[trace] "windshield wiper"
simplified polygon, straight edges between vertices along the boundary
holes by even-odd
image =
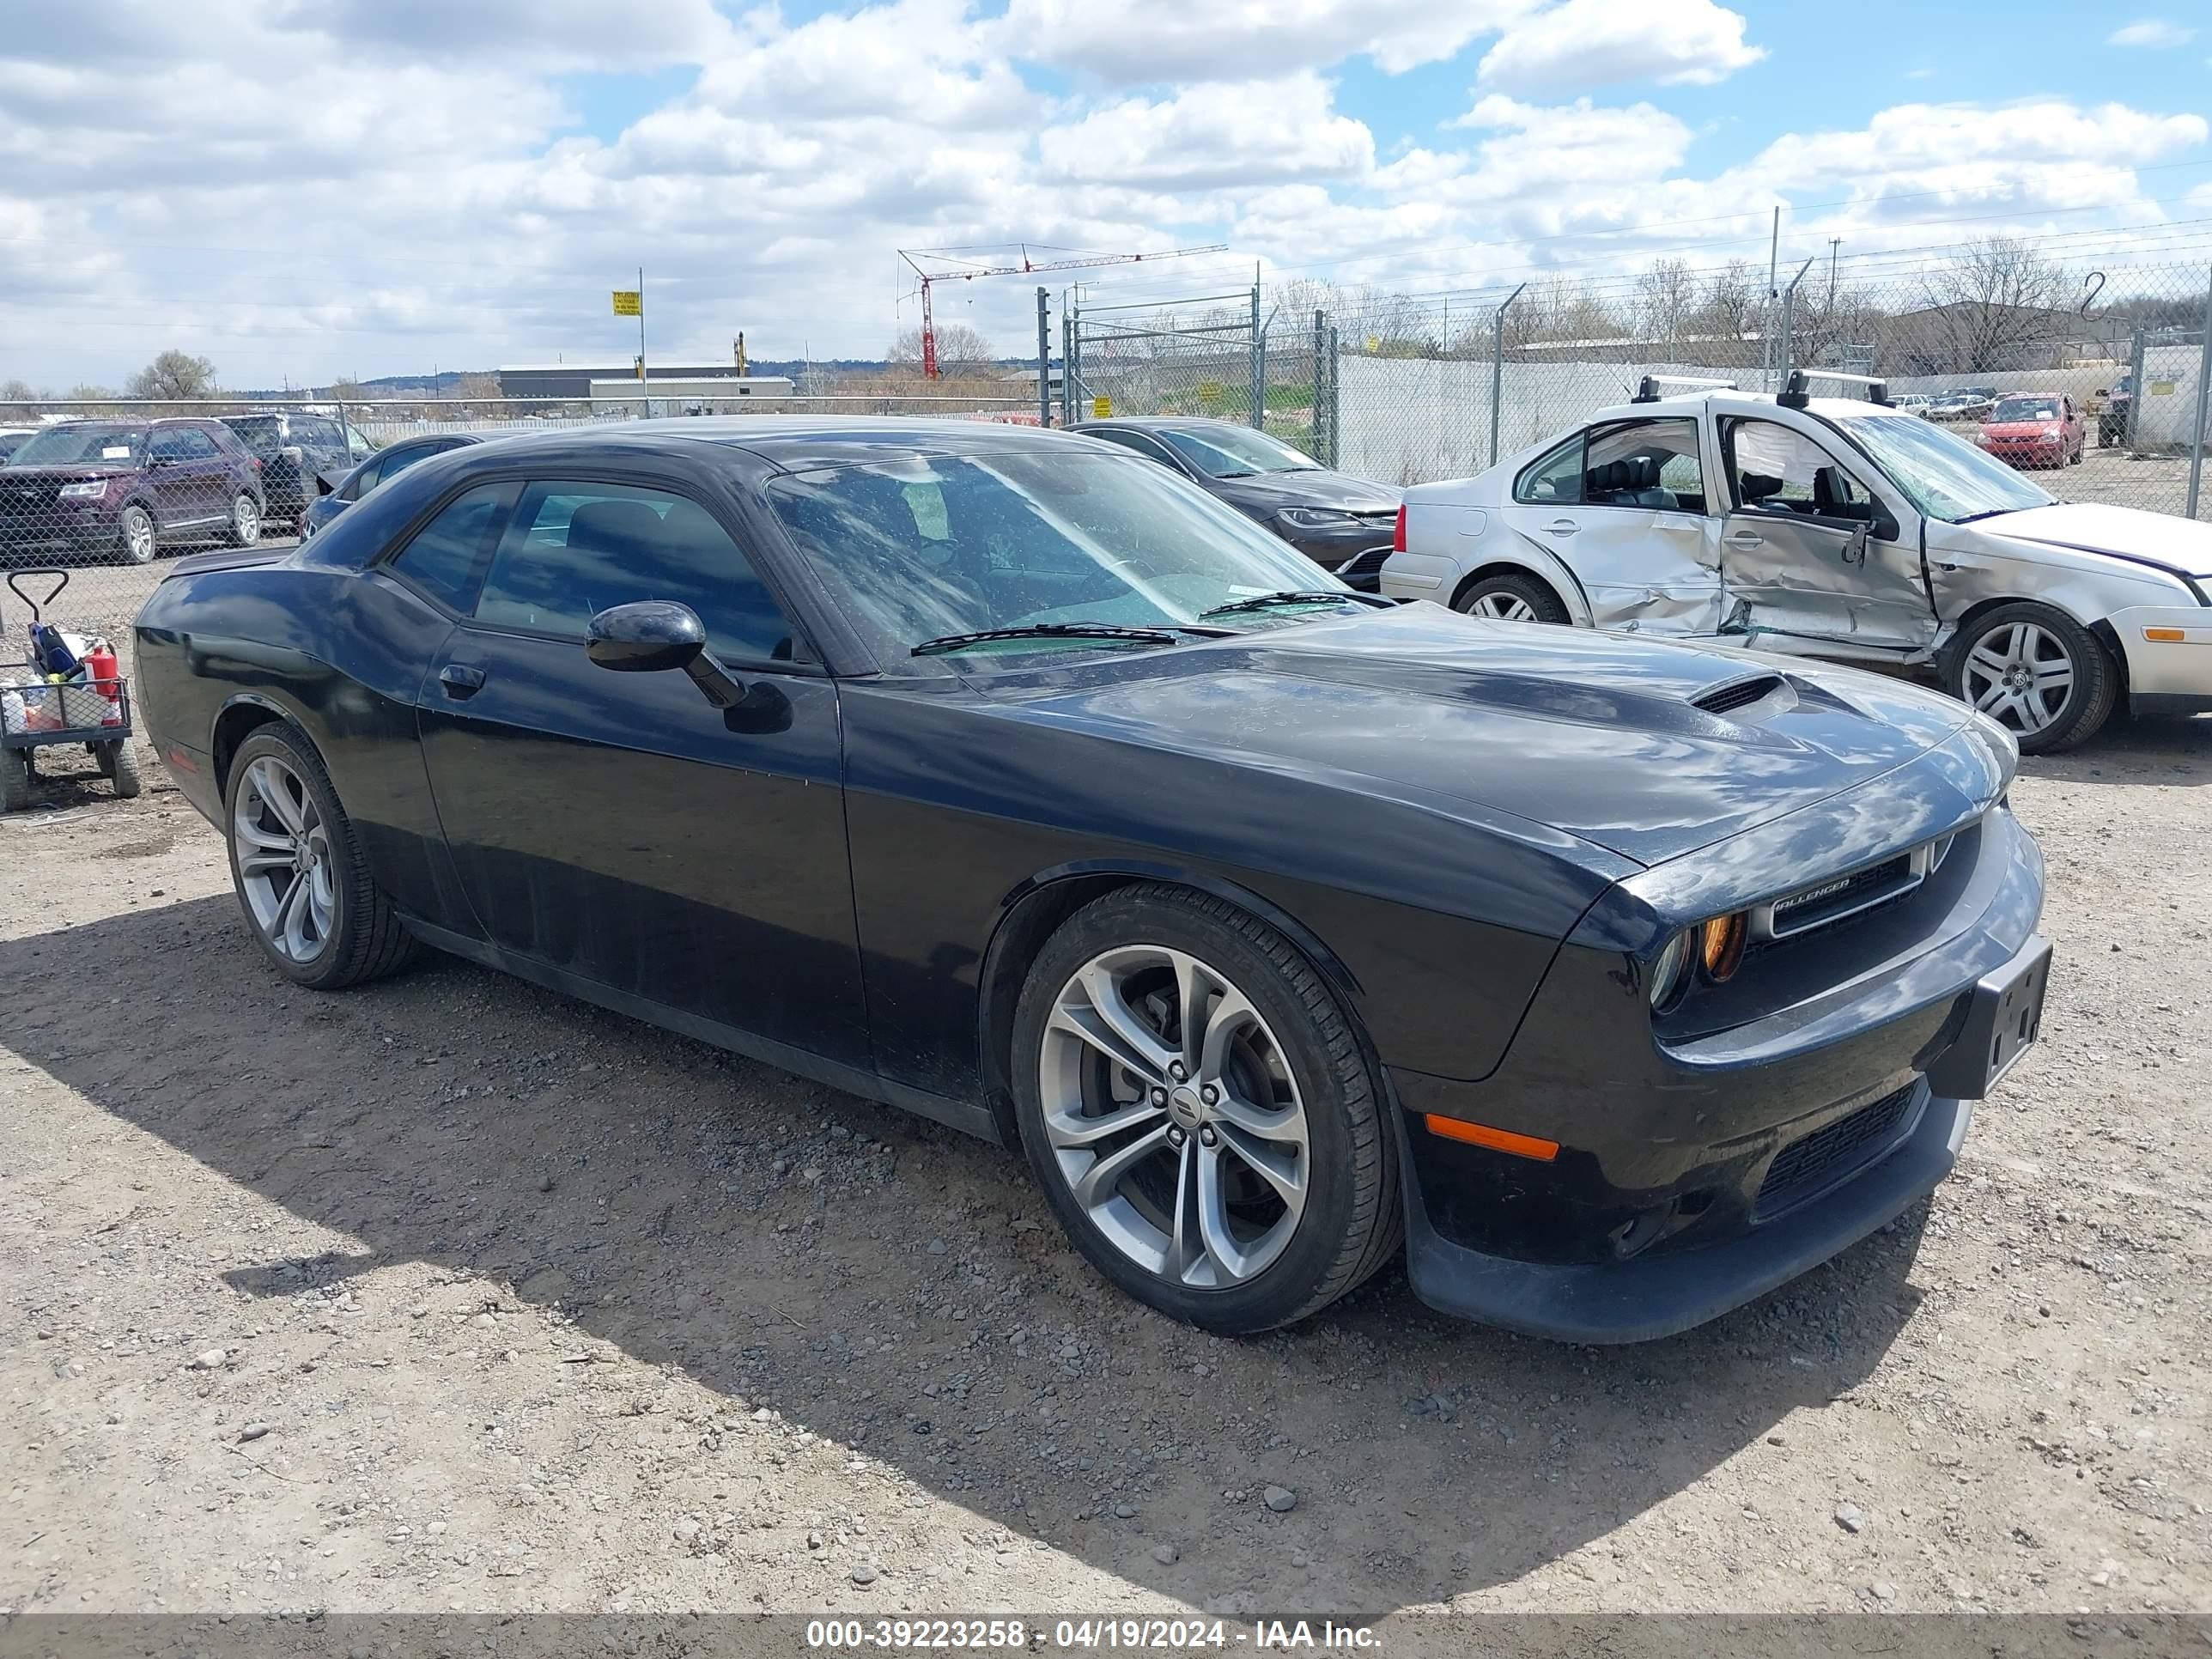
[[[1092,640],[1170,646],[1182,642],[1182,634],[1165,628],[1133,627],[1107,623],[1075,622],[1072,623],[1042,623],[954,634],[926,641],[912,647],[910,655],[921,656],[960,650],[972,644],[998,641],[1032,639]]]
[[[1336,592],[1313,590],[1308,591],[1290,590],[1255,596],[1212,607],[1200,613],[1202,618],[1252,611],[1285,605],[1355,603],[1377,607],[1395,608],[1395,600],[1347,590]]]
[[[2025,509],[2004,507],[1980,511],[1951,520],[1954,524],[1966,524]]]
[[[1209,476],[1218,479],[1243,478],[1255,476],[1255,471],[1250,469],[1216,471]]]

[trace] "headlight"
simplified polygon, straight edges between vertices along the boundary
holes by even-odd
[[[2055,439],[2062,436],[2062,428],[2055,424],[2041,428],[2041,435],[2049,439]]]
[[[1651,964],[1649,991],[1650,1006],[1655,1012],[1663,1012],[1677,1001],[1689,977],[1693,960],[1691,947],[1692,931],[1680,932],[1669,940]]]
[[[1705,921],[1698,930],[1699,963],[1707,978],[1716,983],[1723,982],[1731,977],[1741,963],[1747,939],[1747,914],[1740,912]]]
[[[1333,529],[1351,526],[1358,522],[1351,514],[1334,509],[1292,507],[1282,509],[1279,516],[1286,523],[1299,528],[1314,529]]]
[[[68,483],[62,486],[58,492],[59,499],[93,499],[103,496],[109,488],[109,481],[102,479]]]

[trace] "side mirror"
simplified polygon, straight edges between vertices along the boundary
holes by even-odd
[[[586,627],[586,653],[594,665],[618,672],[653,672],[688,668],[705,650],[706,635],[702,623],[688,606],[667,601],[647,600],[616,605],[593,616]]]
[[[689,675],[711,705],[726,712],[737,709],[746,701],[746,688],[726,672],[706,648],[706,631],[698,616],[686,605],[670,601],[641,600],[613,606],[592,617],[586,629],[586,654],[596,665],[618,672],[656,672],[680,668]]]

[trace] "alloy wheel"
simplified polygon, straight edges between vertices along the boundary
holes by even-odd
[[[261,517],[259,510],[250,496],[241,495],[236,500],[234,509],[234,530],[236,541],[241,546],[251,546],[258,543],[261,533]]]
[[[1965,655],[1963,671],[1965,697],[1976,708],[2021,734],[2044,732],[2060,716],[2073,695],[2077,667],[2063,641],[2052,631],[2029,621],[2004,623],[1984,635]]]
[[[239,886],[255,923],[280,957],[302,965],[313,962],[328,948],[335,927],[336,901],[330,836],[314,800],[296,773],[275,757],[264,754],[249,763],[235,802],[232,829]]]
[[[142,508],[126,508],[122,522],[123,541],[125,556],[131,563],[143,564],[150,562],[155,552],[155,530],[151,518]]]
[[[1312,1169],[1305,1106],[1281,1045],[1252,1001],[1221,973],[1191,954],[1164,946],[1136,944],[1102,951],[1073,974],[1057,994],[1038,1057],[1043,1125],[1054,1166],[1092,1224],[1119,1252],[1147,1271],[1184,1287],[1218,1290],[1246,1282],[1267,1271],[1291,1241],[1305,1208]]]
[[[1466,614],[1486,618],[1521,622],[1534,622],[1538,620],[1534,609],[1520,595],[1506,591],[1494,591],[1476,596],[1468,604]]]

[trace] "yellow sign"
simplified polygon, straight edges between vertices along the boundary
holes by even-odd
[[[2178,382],[2172,380],[2151,380],[2148,386],[2149,394],[2153,396],[2167,396],[2173,395],[2177,389]]]
[[[1113,413],[1111,399],[1104,395],[1092,398],[1093,418],[1101,420],[1110,419]]]
[[[641,316],[641,292],[635,290],[612,290],[612,313],[620,316]]]

